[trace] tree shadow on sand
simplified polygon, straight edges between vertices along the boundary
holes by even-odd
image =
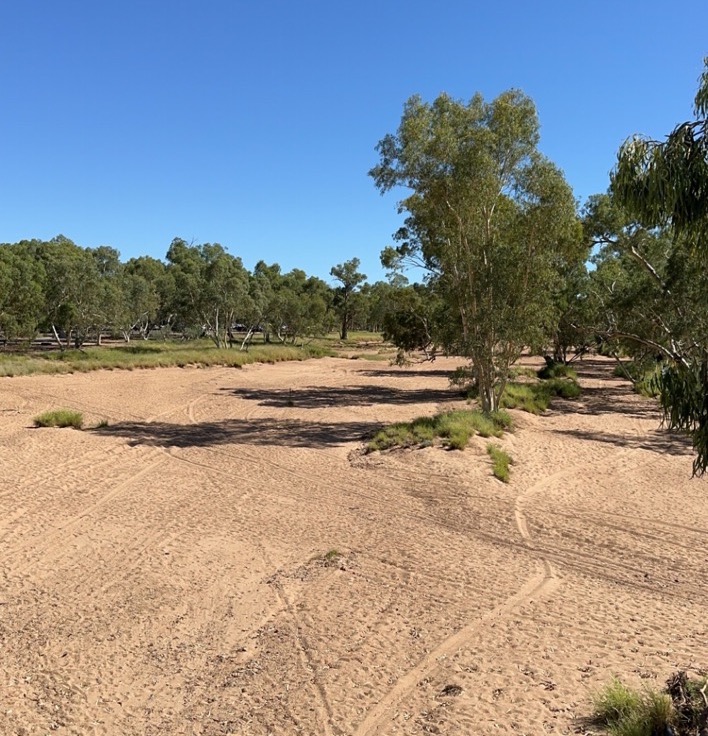
[[[553,406],[554,411],[560,414],[601,415],[621,415],[644,419],[653,419],[656,423],[656,428],[640,434],[616,434],[600,430],[581,429],[551,430],[557,434],[590,441],[601,442],[634,449],[644,449],[662,454],[681,455],[692,455],[692,446],[689,438],[684,435],[661,428],[661,411],[657,400],[640,396],[633,391],[630,383],[625,380],[617,379],[611,375],[612,365],[605,361],[585,360],[576,366],[579,379],[602,380],[606,384],[599,387],[583,387],[582,393],[578,401],[556,401]],[[614,379],[613,384],[608,385],[607,380]]]
[[[663,454],[686,456],[692,455],[692,446],[690,440],[685,436],[661,430],[654,430],[644,435],[638,436],[619,435],[602,431],[572,429],[566,430],[550,430],[555,434],[573,437],[577,439],[611,444],[632,449],[641,449]]]
[[[409,405],[419,403],[441,403],[459,400],[463,394],[453,389],[399,389],[373,385],[344,387],[313,386],[295,389],[282,388],[272,389],[222,388],[221,391],[242,399],[258,402],[260,406],[283,408],[294,407],[301,409],[318,409],[342,406],[369,406],[377,404]]]
[[[269,445],[302,448],[327,448],[353,442],[363,442],[381,426],[374,422],[343,422],[333,423],[261,418],[256,420],[232,419],[185,425],[157,422],[124,422],[88,430],[98,435],[125,438],[131,446],[143,445],[161,447],[193,448],[226,445]]]

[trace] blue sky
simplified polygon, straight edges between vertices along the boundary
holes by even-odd
[[[250,269],[260,259],[328,278],[330,266],[357,256],[371,281],[383,276],[377,256],[400,224],[394,193],[381,198],[366,173],[377,161],[375,144],[398,125],[404,101],[415,92],[430,100],[443,91],[466,101],[478,90],[489,100],[510,87],[520,88],[536,101],[542,126],[541,149],[563,169],[579,200],[606,188],[618,145],[636,131],[660,137],[689,117],[703,58],[708,52],[708,1],[688,0],[671,6],[654,0],[581,3],[572,0],[481,3],[458,0],[421,1],[255,0],[3,0],[0,13],[0,243],[64,234],[83,246],[112,245],[127,259],[145,253],[162,259],[173,237],[223,244]]]

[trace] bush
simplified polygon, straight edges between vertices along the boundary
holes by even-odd
[[[594,697],[593,721],[607,733],[617,736],[693,736],[704,733],[708,725],[708,704],[705,698],[705,690],[708,685],[708,680],[690,680],[685,672],[679,671],[669,678],[664,693],[648,689],[641,692],[629,688],[615,679]]]
[[[35,427],[71,427],[79,429],[83,426],[83,417],[81,413],[75,411],[64,409],[59,410],[47,411],[33,419]]]
[[[498,446],[490,444],[487,447],[487,454],[491,457],[493,464],[492,472],[495,477],[503,482],[508,483],[510,478],[510,471],[509,467],[513,462],[512,457]]]
[[[547,410],[552,397],[556,396],[566,399],[577,398],[581,393],[581,389],[576,381],[566,378],[553,378],[537,383],[526,383],[508,382],[500,401],[502,408],[513,408],[535,414],[540,414]]]
[[[577,373],[572,367],[564,363],[559,363],[547,360],[547,365],[540,369],[537,373],[538,378],[545,380],[556,378],[568,378],[573,380],[577,380]]]
[[[409,423],[397,423],[378,431],[367,446],[367,452],[386,450],[395,447],[428,446],[437,438],[441,438],[449,448],[462,450],[468,443],[471,436],[478,434],[483,437],[499,437],[512,427],[512,419],[506,411],[484,413],[478,410],[459,410],[428,417],[418,418]]]
[[[658,382],[662,367],[662,363],[652,359],[648,360],[626,361],[616,365],[613,371],[613,375],[617,377],[628,379],[632,382],[634,391],[639,394],[648,397],[658,397],[660,393]]]

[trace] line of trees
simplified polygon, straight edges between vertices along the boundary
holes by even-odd
[[[349,329],[381,330],[395,287],[384,281],[368,285],[356,258],[333,267],[334,286],[297,268],[284,274],[278,264],[258,263],[250,273],[239,259],[218,244],[192,244],[176,237],[170,245],[164,262],[145,255],[122,263],[118,251],[110,247],[82,248],[62,235],[47,241],[32,240],[0,245],[0,336],[5,342],[31,340],[40,333],[50,334],[61,349],[80,348],[88,341],[99,343],[106,333],[128,341],[134,337],[146,339],[156,331],[194,337],[208,335],[219,348],[237,345],[244,350],[258,333],[267,341],[295,342],[333,331],[338,326],[344,340]]]
[[[297,269],[284,274],[278,265],[259,262],[251,273],[219,244],[191,244],[175,238],[162,261],[144,256],[121,263],[118,252],[109,247],[81,248],[65,238],[0,245],[0,331],[6,339],[31,338],[40,330],[50,331],[63,349],[109,333],[146,338],[155,328],[211,337],[217,346],[247,345],[257,331],[267,340],[297,341],[338,328],[343,340],[352,327],[379,330],[405,354],[420,350],[429,360],[439,353],[462,356],[467,362],[461,375],[478,394],[483,411],[496,410],[514,362],[528,348],[557,361],[570,361],[591,347],[612,355],[634,358],[636,365],[662,366],[656,382],[669,426],[689,432],[698,455],[693,469],[702,474],[708,464],[708,59],[695,100],[695,119],[679,125],[663,142],[634,136],[621,148],[608,193],[592,196],[580,212],[562,172],[539,151],[539,121],[533,101],[516,89],[487,102],[478,94],[465,104],[442,94],[430,104],[415,96],[406,101],[399,128],[378,143],[379,163],[369,172],[381,192],[402,188],[408,191],[398,206],[406,220],[380,258],[390,272],[389,281],[368,284],[357,257],[331,268],[334,287]],[[411,264],[425,271],[424,282],[410,285],[400,271]]]

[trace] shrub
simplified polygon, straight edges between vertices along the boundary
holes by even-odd
[[[472,435],[478,434],[484,437],[499,437],[512,427],[512,419],[506,411],[484,413],[478,410],[459,410],[428,417],[418,418],[409,423],[397,423],[384,428],[378,432],[367,445],[367,452],[384,450],[396,447],[428,446],[437,438],[441,438],[447,446],[453,449],[464,449]]]
[[[577,373],[572,367],[564,363],[559,363],[547,360],[547,365],[540,369],[537,373],[538,378],[545,380],[556,378],[569,378],[573,380],[577,380]]]
[[[83,417],[81,413],[75,411],[64,409],[59,410],[47,411],[33,419],[35,427],[71,427],[79,429],[83,426]]]
[[[487,447],[487,452],[491,458],[493,463],[492,471],[494,476],[503,482],[508,483],[510,478],[510,471],[509,467],[513,462],[511,456],[498,446],[494,445],[490,443]]]
[[[527,383],[509,382],[506,387],[501,399],[501,406],[505,408],[514,408],[534,414],[540,414],[547,410],[552,396],[558,396],[565,399],[577,398],[581,393],[581,389],[576,381],[566,378],[552,378],[538,383]]]
[[[651,690],[640,693],[626,686],[615,678],[609,685],[594,698],[595,718],[598,723],[606,728],[607,732],[615,736],[653,736],[657,734],[674,733],[670,728],[675,721],[676,715],[672,701],[668,695]]]

